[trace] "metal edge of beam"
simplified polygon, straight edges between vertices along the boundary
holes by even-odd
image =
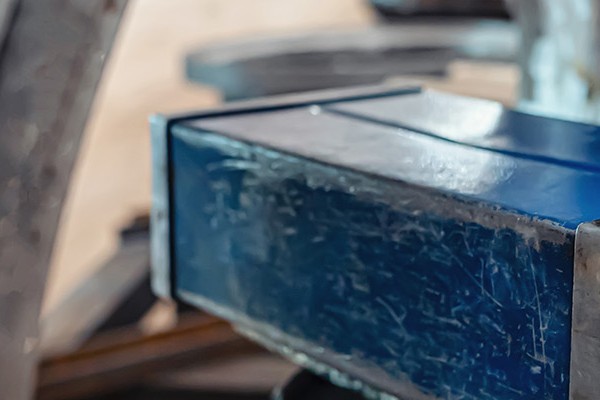
[[[571,357],[569,396],[570,400],[595,400],[600,398],[600,220],[581,224],[577,229],[575,243],[572,322]]]
[[[150,120],[152,175],[152,193],[150,248],[151,270],[152,274],[151,279],[152,288],[157,296],[165,298],[172,298],[171,283],[171,254],[170,243],[171,232],[170,219],[169,158],[168,139],[170,127],[177,119],[171,119],[162,115],[153,115]]]

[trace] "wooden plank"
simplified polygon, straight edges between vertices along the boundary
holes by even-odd
[[[26,399],[32,397],[34,369],[37,360],[38,318],[45,280],[59,216],[74,159],[105,59],[112,42],[127,0],[110,0],[94,2],[57,0],[21,0],[4,47],[0,65],[0,119],[2,130],[0,137],[0,187],[4,188],[0,194],[0,372],[0,399]]]
[[[173,329],[153,335],[145,336],[134,329],[106,333],[97,337],[88,345],[73,353],[48,359],[41,364],[37,399],[42,400],[59,400],[74,399],[92,395],[97,395],[115,390],[134,386],[147,380],[153,374],[192,364],[216,360],[223,360],[234,355],[263,353],[263,349],[237,335],[226,322],[202,314],[186,317]]]

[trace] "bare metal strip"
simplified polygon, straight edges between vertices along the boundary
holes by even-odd
[[[168,118],[161,116],[153,116],[151,122],[152,166],[152,199],[151,222],[151,250],[152,284],[154,292],[161,297],[170,297],[170,234],[169,207],[169,182],[168,159],[168,130],[169,122]]]
[[[573,305],[570,386],[570,400],[595,400],[600,399],[600,219],[594,222],[581,224],[577,229],[575,246]]]

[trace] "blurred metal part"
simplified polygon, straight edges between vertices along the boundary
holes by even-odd
[[[395,76],[443,76],[449,63],[457,59],[513,62],[518,49],[518,31],[512,23],[501,21],[483,21],[479,19],[461,19],[443,20],[437,19],[432,21],[407,22],[397,26],[382,26],[359,30],[323,32],[293,36],[238,41],[207,47],[189,55],[186,61],[187,77],[193,81],[217,87],[227,101],[272,95],[351,86],[376,84]]]
[[[0,399],[31,399],[37,359],[38,319],[51,251],[70,174],[104,62],[111,46],[126,4],[125,0],[84,1],[48,0],[21,0],[15,5],[19,9],[11,23],[0,61],[0,121],[2,132],[0,141],[0,282]]]
[[[521,27],[522,37],[519,58],[522,75],[520,108],[527,111],[560,118],[593,123],[600,123],[600,70],[598,66],[600,62],[600,0],[506,0]]]
[[[3,48],[6,39],[9,31],[12,25],[12,22],[20,0],[0,0],[0,49]]]
[[[370,0],[374,7],[383,15],[389,17],[393,17],[419,15],[447,15],[470,16],[482,16],[506,18],[508,15],[506,8],[502,0]]]

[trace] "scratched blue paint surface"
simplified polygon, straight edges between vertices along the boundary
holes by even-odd
[[[305,109],[288,112],[280,121],[271,113],[261,114],[259,122],[240,116],[177,126],[171,131],[173,259],[178,292],[198,295],[239,314],[328,351],[319,361],[336,365],[332,355],[355,367],[355,377],[389,393],[402,394],[407,381],[425,395],[445,399],[566,399],[568,394],[570,323],[574,227],[599,211],[596,205],[600,181],[593,168],[495,152],[454,143],[425,134],[399,130],[359,117],[326,114],[313,119]],[[361,135],[383,147],[369,158],[367,141],[358,153],[352,151]],[[340,147],[333,146],[341,140],[332,133],[336,126],[354,134]],[[383,148],[397,146],[397,158],[412,157],[410,164],[388,158]],[[554,198],[565,191],[576,191],[577,200],[564,203]],[[486,174],[471,177],[479,184],[473,187],[460,176],[483,170]],[[548,198],[535,193],[533,189],[548,189]],[[443,181],[431,179],[430,174],[445,174]],[[486,153],[483,164],[469,162]]]
[[[488,104],[468,99],[472,103],[467,112],[452,102],[437,112],[427,102],[402,113],[393,111],[404,109],[387,107],[387,114],[396,118],[410,119],[422,108],[419,130],[405,129],[393,125],[365,120],[365,114],[374,109],[365,108],[362,114],[346,116],[333,112],[350,106],[353,102],[323,106],[315,116],[308,107],[274,112],[263,112],[195,120],[183,124],[194,129],[219,133],[308,158],[414,185],[471,200],[514,210],[527,216],[550,220],[574,230],[578,224],[598,218],[600,191],[600,133],[591,126],[529,116],[530,119],[539,119],[542,129],[515,130],[512,138],[505,126],[512,126],[510,117],[501,112],[490,110]],[[528,142],[530,148],[551,149],[544,152],[546,159],[521,147],[522,142]],[[370,100],[380,102],[397,102],[404,97],[418,99],[414,94]],[[462,115],[459,120],[443,115],[441,111],[452,107]],[[551,125],[555,121],[561,128],[543,129],[543,125]],[[535,141],[546,132],[552,139]],[[504,122],[495,122],[493,117],[480,117],[490,113]],[[587,146],[596,153],[577,151]],[[560,141],[556,133],[564,131],[565,135]],[[467,121],[460,128],[457,121]]]

